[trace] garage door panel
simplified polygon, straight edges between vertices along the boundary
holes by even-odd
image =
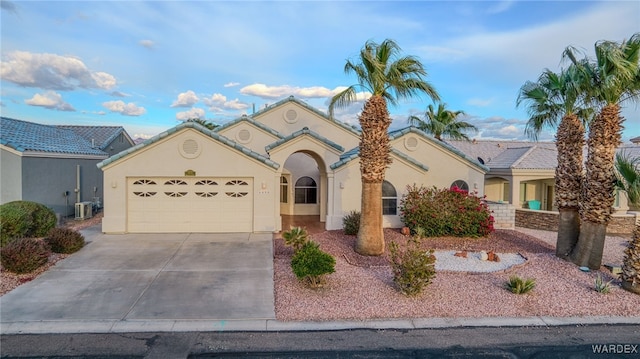
[[[128,232],[251,232],[253,220],[253,188],[251,179],[241,178],[134,178],[128,180]]]

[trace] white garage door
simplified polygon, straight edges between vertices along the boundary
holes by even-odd
[[[251,232],[253,228],[253,180],[246,178],[213,178],[191,177],[179,177],[175,178],[129,178],[127,185],[128,232],[139,233],[182,232]]]

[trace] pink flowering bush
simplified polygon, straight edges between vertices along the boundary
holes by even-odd
[[[482,198],[456,187],[449,189],[440,189],[414,185],[407,187],[407,194],[402,197],[400,205],[401,218],[406,226],[410,228],[412,233],[415,233],[417,228],[424,230],[424,235],[428,237],[441,236],[472,237],[486,236],[494,230],[494,219],[487,205]]]

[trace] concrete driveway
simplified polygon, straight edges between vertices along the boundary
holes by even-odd
[[[139,330],[151,321],[157,330],[159,322],[174,327],[182,321],[203,321],[204,329],[216,329],[229,321],[274,319],[273,264],[272,234],[233,233],[229,234],[140,234],[106,235],[99,232],[99,226],[82,231],[89,243],[80,251],[60,262],[36,279],[0,297],[0,316],[3,330],[16,325],[30,332],[37,332],[53,325],[74,326],[85,326],[84,331],[91,331],[91,326],[98,326],[102,332],[104,325],[132,327]]]

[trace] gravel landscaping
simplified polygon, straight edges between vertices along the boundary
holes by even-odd
[[[355,320],[397,318],[464,317],[597,316],[640,316],[640,297],[622,289],[617,279],[603,267],[600,271],[582,272],[575,265],[559,259],[554,255],[555,232],[538,231],[519,228],[515,231],[498,230],[487,238],[473,239],[449,238],[424,239],[423,245],[425,249],[452,251],[495,251],[499,254],[504,253],[521,254],[527,261],[507,269],[488,272],[438,270],[435,278],[422,294],[416,297],[406,297],[395,289],[387,256],[375,257],[360,256],[353,251],[355,236],[345,236],[340,230],[312,234],[312,239],[320,243],[320,248],[336,257],[336,272],[327,276],[327,284],[322,288],[314,290],[306,287],[296,279],[290,268],[291,248],[285,247],[282,238],[274,239],[274,264],[276,315],[278,320],[287,321],[301,320],[320,321],[343,319]],[[621,264],[627,239],[620,237],[607,237],[604,259],[604,263]],[[536,288],[528,294],[516,295],[503,288],[504,283],[512,274],[525,278],[536,278]],[[606,281],[613,280],[610,293],[604,294],[594,291],[594,281],[599,273]],[[403,242],[407,239],[396,230],[385,229],[386,241]]]

